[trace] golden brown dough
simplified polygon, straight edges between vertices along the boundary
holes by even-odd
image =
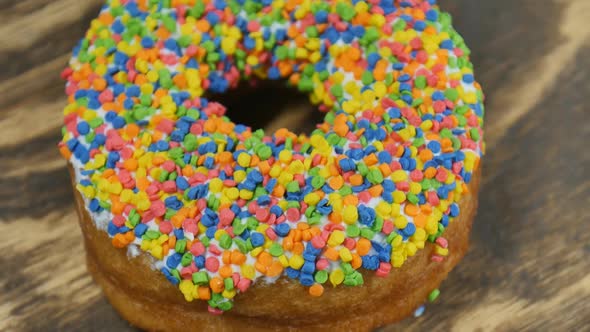
[[[429,243],[399,269],[395,269],[385,278],[378,277],[372,272],[362,271],[365,282],[362,286],[327,288],[322,297],[311,297],[305,287],[295,281],[283,278],[273,284],[257,283],[246,292],[237,296],[235,309],[218,316],[208,314],[205,301],[186,302],[181,293],[159,272],[150,267],[150,259],[144,252],[135,258],[128,258],[126,250],[113,247],[107,233],[97,229],[86,210],[80,193],[75,189],[76,204],[86,248],[88,269],[116,310],[127,320],[137,327],[155,331],[189,331],[193,330],[208,331],[316,331],[335,330],[368,331],[380,326],[398,321],[408,316],[425,301],[429,293],[438,287],[453,267],[459,262],[467,251],[469,235],[477,207],[477,195],[481,174],[477,170],[469,186],[470,194],[464,195],[460,203],[461,214],[449,226],[444,233],[449,243],[450,253],[441,264],[430,260],[435,246]]]

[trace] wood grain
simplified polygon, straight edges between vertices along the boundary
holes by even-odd
[[[419,318],[411,318],[384,330],[503,331],[590,331],[590,235],[588,231],[590,196],[590,154],[585,144],[590,141],[590,113],[586,105],[590,92],[590,30],[586,27],[590,12],[590,0],[497,0],[493,1],[441,0],[443,8],[452,12],[456,26],[471,47],[478,78],[487,93],[486,126],[487,148],[479,213],[474,225],[471,249],[464,260],[443,284],[440,300],[427,306],[426,314]],[[0,177],[0,331],[126,331],[134,329],[115,313],[86,272],[81,238],[77,224],[67,170],[55,147],[60,136],[61,112],[65,99],[59,73],[66,63],[71,49],[100,8],[102,0],[0,1],[0,163],[2,171]],[[244,89],[224,97],[233,118],[256,127],[288,126],[294,130],[311,131],[318,116],[300,94],[263,83],[258,89]],[[277,107],[298,111],[274,115],[271,111]]]

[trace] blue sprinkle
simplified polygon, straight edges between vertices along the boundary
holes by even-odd
[[[297,270],[290,267],[289,266],[286,270],[286,273],[289,278],[295,279],[299,277],[300,272]]]
[[[255,248],[263,245],[265,241],[264,236],[260,233],[256,232],[252,232],[250,235],[250,240],[253,247],[255,247]]]
[[[275,228],[275,233],[279,236],[284,237],[288,235],[290,231],[290,226],[286,223],[280,223],[282,224],[278,224]]]
[[[166,261],[166,264],[169,268],[174,269],[177,267],[180,262],[182,258],[182,256],[178,253],[174,253],[174,254],[168,257]]]
[[[89,132],[90,128],[89,124],[87,122],[83,121],[82,120],[79,124],[78,122],[77,129],[78,133],[82,135],[86,135]]]

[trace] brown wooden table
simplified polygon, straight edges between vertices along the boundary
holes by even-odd
[[[515,330],[590,331],[590,182],[588,178],[590,170],[590,107],[586,105],[590,96],[590,27],[590,0],[442,0],[443,7],[454,14],[456,26],[471,47],[477,75],[487,94],[486,132],[488,152],[484,160],[484,178],[479,211],[472,235],[472,248],[464,260],[441,287],[442,295],[436,304],[428,305],[425,315],[417,319],[411,318],[386,330]],[[1,0],[0,8],[0,189],[0,330],[34,331],[124,331],[133,329],[115,313],[86,272],[81,238],[77,224],[67,170],[56,149],[65,99],[59,73],[66,63],[71,49],[98,11],[101,0]],[[271,99],[256,115],[264,118],[249,124],[273,126],[300,122],[302,129],[317,117],[307,115],[308,105],[297,106],[297,111],[270,120],[265,112],[277,104]],[[287,95],[283,105],[297,105],[299,97],[290,92],[278,91]],[[256,101],[263,95],[258,92],[249,100]]]

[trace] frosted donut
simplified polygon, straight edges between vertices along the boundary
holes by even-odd
[[[466,251],[470,226],[476,209],[479,161],[483,151],[483,93],[474,78],[468,48],[452,27],[449,14],[440,11],[434,1],[193,1],[109,0],[73,52],[69,67],[63,71],[69,102],[64,111],[63,140],[58,144],[62,155],[69,160],[86,247],[89,269],[115,308],[134,325],[151,330],[228,329],[348,328],[366,330],[406,317],[428,299],[436,299],[438,285]],[[235,88],[242,79],[286,80],[290,86],[308,94],[311,102],[325,112],[325,119],[309,136],[282,129],[269,133],[231,122],[222,105],[203,96]]]

